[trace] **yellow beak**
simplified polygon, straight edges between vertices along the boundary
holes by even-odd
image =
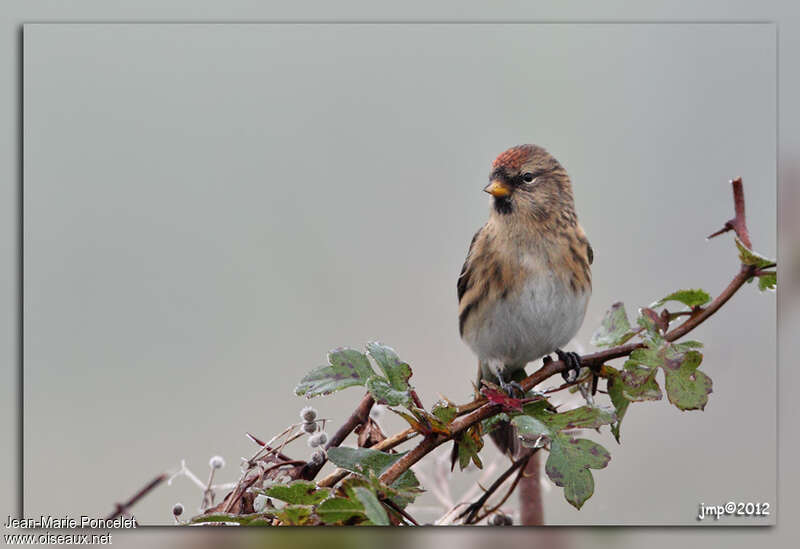
[[[503,182],[496,179],[490,182],[483,190],[488,193],[495,197],[508,197],[511,193],[511,189]]]

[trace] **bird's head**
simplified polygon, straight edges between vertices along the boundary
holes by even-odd
[[[566,172],[559,162],[543,148],[536,145],[525,144],[513,147],[500,154],[493,162],[488,184],[483,190],[494,197],[494,210],[500,214],[509,214],[515,212],[529,213],[542,220],[561,209],[573,207],[571,186]]]

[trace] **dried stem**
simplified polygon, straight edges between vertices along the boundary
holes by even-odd
[[[495,506],[489,511],[478,517],[480,512],[489,499],[505,482],[514,472],[518,470],[523,471],[525,467],[537,449],[527,453],[512,463],[510,467],[499,476],[477,501],[470,505],[457,516],[456,520],[464,519],[464,524],[475,524],[499,508],[504,502],[516,486],[516,481],[512,488],[499,504]]]
[[[124,503],[115,505],[115,511],[106,517],[106,520],[112,520],[128,512],[130,508],[146,495],[153,490],[168,478],[168,474],[161,474],[155,478],[137,492]]]

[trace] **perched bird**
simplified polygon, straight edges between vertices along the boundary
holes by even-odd
[[[528,363],[554,352],[571,367],[565,376],[580,369],[579,355],[561,350],[574,336],[582,324],[591,292],[591,267],[593,251],[576,216],[570,179],[561,164],[543,148],[535,145],[520,145],[507,150],[495,158],[485,191],[492,196],[489,219],[473,238],[457,284],[460,335],[479,358],[478,385],[484,379],[499,384],[504,391],[512,392],[520,387],[517,382],[525,377],[524,367]],[[506,422],[490,434],[503,452],[513,455],[518,451],[517,437],[510,425]]]

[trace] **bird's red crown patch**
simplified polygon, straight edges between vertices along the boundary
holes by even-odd
[[[518,171],[524,163],[529,159],[534,147],[533,145],[519,145],[509,149],[500,154],[493,162],[493,168],[504,167],[510,171]]]

